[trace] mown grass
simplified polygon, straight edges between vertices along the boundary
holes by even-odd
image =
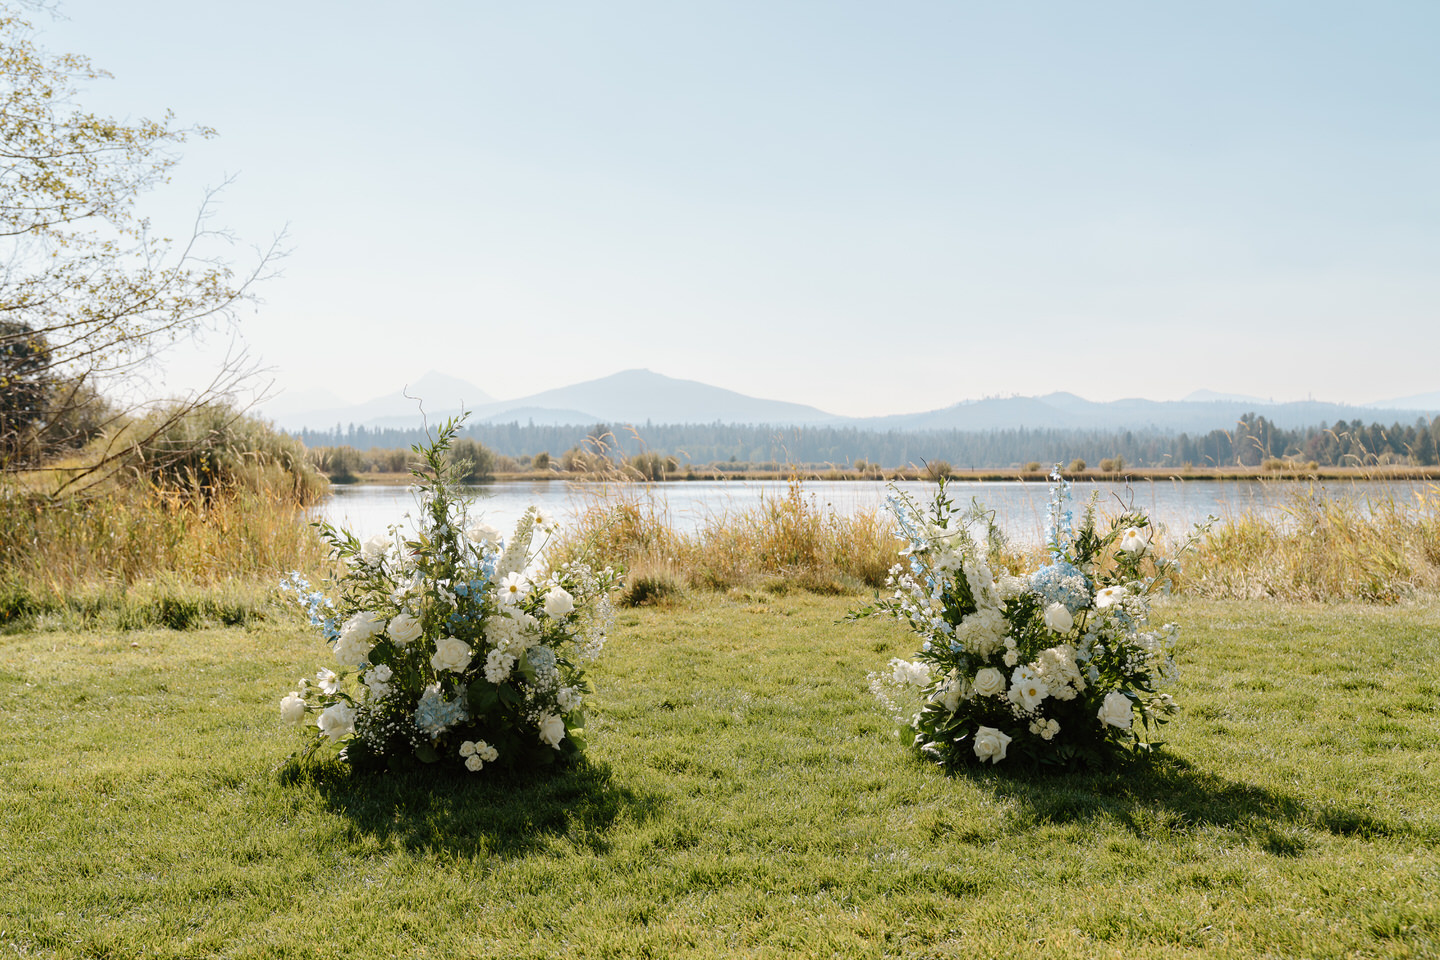
[[[355,777],[333,762],[287,767],[297,736],[279,726],[276,698],[325,657],[309,631],[272,622],[222,630],[18,634],[0,639],[0,945],[14,954],[66,957],[613,956],[1432,956],[1440,945],[1440,610],[1434,606],[1364,607],[1175,600],[1162,613],[1186,625],[1179,697],[1185,708],[1163,756],[1147,765],[1058,779],[988,770],[948,776],[907,753],[866,691],[866,672],[912,650],[907,635],[884,623],[836,624],[854,598],[756,593],[627,611],[595,672],[589,762],[551,781]]]

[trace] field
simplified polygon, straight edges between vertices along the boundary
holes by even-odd
[[[184,630],[45,630],[0,636],[0,763],[0,950],[19,956],[98,957],[1003,956],[1437,956],[1440,942],[1440,607],[1429,601],[1381,608],[1175,599],[1160,614],[1184,624],[1182,715],[1161,758],[1125,769],[1060,779],[990,770],[947,776],[910,755],[866,690],[866,672],[912,650],[900,630],[878,622],[837,623],[857,598],[730,592],[626,611],[597,670],[589,762],[553,781],[355,778],[337,763],[286,764],[299,736],[278,724],[277,697],[328,657],[319,640],[279,613],[239,627]]]

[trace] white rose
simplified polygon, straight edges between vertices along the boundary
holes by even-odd
[[[471,648],[462,641],[454,637],[444,637],[436,643],[436,651],[430,659],[432,667],[437,673],[446,670],[459,673],[464,671],[473,659],[474,653]]]
[[[1056,633],[1068,633],[1073,627],[1074,623],[1072,614],[1063,604],[1056,602],[1047,606],[1044,611],[1044,619],[1048,628]]]
[[[362,546],[362,557],[373,561],[382,558],[391,546],[391,539],[387,536],[377,534],[367,539]]]
[[[999,730],[991,727],[980,726],[973,737],[973,748],[977,757],[982,763],[988,759],[994,764],[1005,758],[1008,746],[1012,738]]]
[[[391,640],[398,646],[405,647],[420,637],[423,628],[419,619],[406,612],[402,612],[388,622],[387,632]]]
[[[298,724],[303,721],[306,711],[306,703],[297,692],[291,692],[280,701],[281,721],[290,724]]]
[[[1138,555],[1145,553],[1147,544],[1139,528],[1129,527],[1123,532],[1118,549]]]
[[[464,532],[469,540],[482,546],[487,545],[498,545],[502,536],[501,532],[493,526],[483,523],[475,523]]]
[[[977,672],[972,685],[974,692],[980,696],[993,696],[998,695],[1006,689],[1006,684],[1004,676],[1000,671],[994,668],[984,668]]]
[[[1094,604],[1096,609],[1104,609],[1118,602],[1127,592],[1125,587],[1121,586],[1105,587],[1096,594]]]
[[[565,726],[563,720],[558,716],[547,714],[541,714],[538,723],[540,740],[558,750],[558,745],[565,735]]]
[[[544,603],[544,610],[546,614],[554,618],[559,618],[571,613],[574,609],[573,596],[561,587],[557,586],[546,592]]]
[[[1097,714],[1098,719],[1104,723],[1127,731],[1131,729],[1133,718],[1133,708],[1130,699],[1118,691],[1113,691],[1107,694]]]
[[[317,725],[323,735],[333,740],[338,740],[354,732],[355,710],[349,703],[342,701],[332,705],[321,712],[317,720]]]

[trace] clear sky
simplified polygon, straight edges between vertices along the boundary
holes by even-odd
[[[146,202],[158,224],[182,232],[206,186],[235,173],[215,219],[252,245],[288,226],[291,253],[239,326],[245,344],[291,395],[321,388],[353,401],[391,392],[434,368],[507,399],[635,367],[849,415],[913,412],[984,396],[1070,391],[1091,399],[1178,399],[1200,388],[1272,398],[1369,402],[1440,389],[1440,2],[1299,0],[1054,2],[814,0],[447,0],[245,0],[60,0],[65,22],[35,15],[46,48],[84,54],[116,76],[86,89],[85,105],[131,119],[174,111],[181,122],[216,126],[218,139],[187,145],[172,184]],[[185,352],[169,379],[186,383],[197,355]]]

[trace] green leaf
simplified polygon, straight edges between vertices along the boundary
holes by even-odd
[[[421,744],[415,748],[415,755],[417,759],[424,763],[430,764],[438,762],[441,759],[438,753],[431,744]]]
[[[468,689],[467,696],[467,702],[472,713],[477,716],[487,713],[496,706],[500,699],[496,685],[482,678],[472,682]]]

